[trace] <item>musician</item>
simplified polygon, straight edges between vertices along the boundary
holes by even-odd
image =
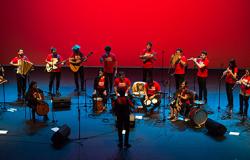
[[[10,61],[10,64],[16,67],[17,67],[16,74],[17,85],[18,99],[16,100],[21,101],[25,99],[26,85],[27,75],[22,74],[22,73],[21,69],[22,71],[21,61],[26,61],[30,62],[26,55],[25,56],[24,51],[23,49],[19,49],[17,54],[19,55],[15,57]]]
[[[247,119],[248,111],[249,103],[248,103],[250,95],[250,77],[249,70],[248,68],[245,72],[245,75],[236,83],[240,84],[240,92],[239,96],[240,104],[240,110],[239,114],[242,116],[242,121],[248,120]],[[243,103],[244,105],[246,107],[243,107]]]
[[[157,53],[152,50],[152,42],[147,42],[146,47],[146,49],[144,49],[142,54],[140,56],[141,61],[142,59],[143,65],[143,82],[147,82],[148,79],[152,79],[153,78],[152,76],[153,64],[156,59],[155,54]]]
[[[77,92],[79,91],[79,87],[78,76],[78,74],[80,78],[81,90],[82,91],[84,91],[84,67],[82,62],[87,60],[86,59],[86,58],[80,50],[80,46],[78,45],[74,45],[72,49],[73,54],[71,56],[69,59],[69,63],[74,64],[79,64],[80,66],[81,67],[77,70],[79,71],[73,72],[74,73],[74,77],[75,85],[76,87],[74,91]]]
[[[134,105],[131,101],[126,95],[125,97],[125,90],[119,90],[118,93],[119,95],[115,101],[114,104],[115,105],[114,110],[117,117],[117,122],[118,134],[119,140],[118,147],[121,148],[123,147],[123,137],[122,133],[123,129],[126,131],[125,135],[125,139],[124,146],[127,148],[131,147],[130,143],[129,145],[129,130],[130,130],[129,126],[130,122],[129,118],[130,112],[130,107],[133,107]]]
[[[5,77],[4,71],[5,72],[3,67],[0,63],[0,84],[2,84],[6,82],[8,81],[6,80]]]
[[[187,60],[185,56],[183,55],[183,51],[180,47],[179,49],[177,49],[175,54],[174,55],[173,54],[171,58],[171,62],[174,66],[175,68],[174,77],[175,75],[176,90],[178,90],[180,86],[180,84],[184,81],[185,77],[186,68],[187,64]]]
[[[29,86],[28,91],[26,97],[27,103],[28,101],[27,105],[32,109],[32,121],[35,123],[36,122],[35,115],[37,108],[38,103],[43,99],[43,91],[38,88],[37,86],[37,82],[33,81],[32,81]],[[43,119],[45,120],[43,121],[47,121],[48,119],[48,115],[44,115]]]
[[[150,109],[150,113],[152,113],[155,109],[156,108],[160,105],[160,95],[159,93],[161,89],[159,83],[155,81],[152,79],[148,79],[144,87],[145,99],[144,97],[143,101],[144,103],[147,100],[153,101],[151,100],[156,99],[157,101],[157,103],[153,104],[154,106]],[[147,109],[145,105],[144,104],[143,102],[143,105],[144,109],[146,112],[147,114]]]
[[[179,90],[175,93],[175,100],[171,103],[170,108],[170,115],[169,120],[174,121],[178,120],[178,116],[181,111],[183,112],[184,120],[185,121],[189,120],[188,119],[188,114],[193,103],[192,97],[193,97],[191,92],[188,88],[187,81],[183,81],[180,86]]]
[[[198,68],[197,77],[198,77],[199,93],[199,100],[202,100],[203,99],[206,104],[207,102],[207,91],[206,80],[208,76],[208,69],[209,61],[207,56],[207,52],[205,50],[201,52],[200,58],[191,58],[191,60],[193,60],[195,64]]]
[[[102,97],[104,105],[105,104],[107,103],[108,85],[108,80],[104,74],[103,69],[100,69],[97,77],[95,78],[94,83],[94,88],[93,97]]]
[[[49,54],[48,55],[45,61],[47,62],[45,63],[52,65],[53,67],[53,65],[57,66],[57,69],[52,69],[50,73],[49,88],[49,94],[47,95],[51,96],[52,91],[52,87],[55,79],[56,79],[56,96],[60,96],[61,95],[59,91],[60,86],[61,74],[61,66],[64,65],[63,59],[57,52],[56,48],[51,47],[53,48],[51,48],[51,53]]]
[[[238,70],[235,59],[231,59],[229,62],[229,65],[227,69],[223,73],[223,78],[225,75],[225,80],[227,97],[228,103],[227,107],[229,107],[229,113],[232,113],[233,105],[233,89],[232,89],[235,84],[236,83]]]
[[[129,95],[129,91],[131,87],[131,81],[126,77],[124,72],[119,72],[119,77],[115,79],[114,84],[114,90],[117,97],[119,96],[119,91],[122,90],[124,91],[126,95]]]
[[[116,57],[114,53],[111,53],[111,48],[110,46],[106,46],[104,50],[105,50],[105,53],[101,56],[100,61],[102,64],[103,62],[104,73],[105,75],[108,79],[109,92],[111,93],[112,92],[112,88],[114,75],[118,74],[117,73],[117,61]]]

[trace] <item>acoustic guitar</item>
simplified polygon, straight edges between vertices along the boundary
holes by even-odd
[[[76,72],[78,71],[81,66],[81,64],[87,60],[89,56],[90,57],[93,53],[94,52],[90,52],[88,55],[83,57],[83,58],[75,60],[74,63],[70,63],[69,66],[71,70],[71,71]]]

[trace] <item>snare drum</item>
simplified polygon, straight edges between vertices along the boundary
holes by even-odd
[[[189,118],[197,125],[199,126],[203,124],[207,121],[208,115],[206,111],[200,108],[194,107],[193,106],[190,110],[189,114]]]

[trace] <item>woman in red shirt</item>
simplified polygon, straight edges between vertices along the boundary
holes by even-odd
[[[232,58],[229,62],[229,65],[227,69],[223,72],[223,76],[225,76],[225,78],[226,90],[228,103],[227,107],[229,107],[229,113],[232,113],[233,103],[233,91],[232,89],[236,82],[237,78],[238,69],[236,63],[237,62],[233,59]]]
[[[247,119],[248,109],[249,105],[248,101],[250,96],[250,79],[249,70],[246,70],[246,72],[244,76],[236,83],[240,84],[240,90],[241,88],[239,96],[240,104],[240,112],[239,112],[242,117],[242,121],[248,120]],[[245,107],[243,109],[243,102]]]

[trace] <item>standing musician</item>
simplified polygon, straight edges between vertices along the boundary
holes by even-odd
[[[119,140],[118,147],[121,148],[123,147],[123,137],[122,132],[124,128],[125,132],[125,139],[124,146],[127,148],[131,147],[130,143],[129,145],[129,133],[130,127],[129,129],[130,123],[130,118],[129,120],[130,114],[130,107],[134,107],[134,105],[130,99],[126,96],[125,95],[125,90],[120,90],[118,91],[119,95],[115,101],[114,104],[115,107],[114,108],[115,115],[117,116],[117,122],[118,134]]]
[[[207,69],[209,62],[209,61],[207,57],[207,53],[206,51],[202,51],[200,57],[201,58],[192,58],[189,60],[193,60],[195,64],[198,68],[197,77],[198,77],[199,93],[199,100],[202,100],[204,94],[204,103],[207,103],[207,91],[206,80],[208,76],[208,67]]]
[[[104,50],[105,50],[105,53],[101,56],[100,61],[100,62],[104,64],[104,73],[106,77],[107,77],[109,82],[108,87],[109,85],[109,90],[110,94],[112,92],[112,88],[114,75],[118,74],[117,73],[117,60],[115,54],[111,53],[111,48],[110,46],[106,46]],[[115,67],[115,71],[114,69]]]
[[[235,83],[240,84],[240,92],[239,96],[240,104],[240,111],[239,113],[242,117],[242,121],[248,120],[247,119],[248,111],[249,103],[248,103],[250,95],[250,76],[248,68],[245,72],[245,74],[240,80]],[[244,102],[244,106],[245,106],[243,110],[243,104]]]
[[[229,62],[229,65],[227,69],[223,72],[223,76],[222,77],[226,76],[225,77],[226,90],[228,103],[227,107],[229,108],[229,112],[230,114],[232,113],[233,105],[233,89],[232,89],[235,84],[237,80],[237,76],[238,70],[235,59],[231,59]]]
[[[101,69],[100,69],[97,77],[95,78],[94,83],[94,88],[93,97],[98,98],[96,97],[101,97],[102,99],[103,104],[106,104],[107,103],[108,87],[108,80],[104,74],[103,70]]]
[[[62,57],[58,54],[56,48],[51,47],[53,48],[51,48],[51,53],[49,54],[48,55],[45,61],[48,65],[52,67],[52,69],[48,72],[50,72],[49,89],[49,94],[47,95],[51,96],[52,91],[52,87],[55,79],[56,77],[56,96],[60,96],[61,95],[59,91],[60,86],[61,74],[61,68],[63,64],[64,66],[64,61],[62,61]]]
[[[153,79],[152,74],[153,74],[152,72],[153,68],[153,64],[156,59],[155,54],[156,56],[156,51],[155,53],[152,49],[152,42],[147,42],[146,47],[146,49],[144,49],[142,54],[139,56],[143,63],[143,82],[147,82],[148,79]]]
[[[174,121],[178,120],[178,114],[181,112],[179,111],[183,111],[184,119],[184,121],[187,121],[188,119],[188,114],[193,104],[193,97],[191,92],[188,88],[187,81],[183,81],[180,86],[179,90],[176,92],[175,96],[175,100],[171,103],[170,108],[170,115],[169,120]]]
[[[35,114],[37,111],[37,107],[40,102],[41,104],[44,98],[43,91],[38,88],[37,87],[37,82],[33,81],[32,81],[29,86],[28,93],[27,91],[26,99],[28,103],[27,105],[32,109],[32,120],[35,124],[36,120],[35,118]],[[48,120],[48,116],[49,115],[45,114],[43,116],[44,121],[47,121]],[[48,106],[46,107],[47,111],[48,111]]]
[[[127,78],[126,77],[124,72],[119,72],[119,77],[115,79],[114,84],[114,90],[117,97],[119,96],[119,91],[122,90],[125,92],[125,95],[129,95],[129,91],[131,86],[131,81]]]
[[[74,91],[77,92],[79,91],[79,87],[78,76],[79,74],[81,86],[81,91],[84,91],[84,69],[82,61],[83,62],[87,60],[86,58],[80,50],[80,46],[78,45],[74,45],[72,49],[73,54],[71,56],[69,59],[69,63],[74,64],[79,64],[80,68],[79,67],[78,71],[72,73],[74,73],[74,77],[75,85],[76,87]]]
[[[185,56],[183,54],[183,50],[180,48],[179,47],[176,51],[176,52],[173,56],[172,54],[170,62],[175,68],[174,76],[175,75],[176,90],[178,90],[181,83],[184,81],[185,77],[186,68],[187,64],[187,60]]]
[[[150,109],[150,113],[152,113],[156,107],[158,107],[160,104],[160,95],[159,93],[161,89],[160,90],[160,86],[159,83],[153,80],[154,79],[149,79],[145,85],[144,88],[145,97],[143,101],[144,102],[143,105],[144,109],[146,112],[147,114],[147,109],[144,103],[148,100],[153,101],[153,99],[158,102],[153,103],[153,107]]]
[[[17,67],[16,74],[17,85],[18,99],[16,100],[21,101],[25,99],[26,85],[27,75],[22,73],[23,68],[22,63],[22,61],[25,61],[30,63],[29,59],[24,55],[24,51],[23,49],[19,49],[18,52],[18,56],[14,57],[10,62],[10,64],[16,67]]]

